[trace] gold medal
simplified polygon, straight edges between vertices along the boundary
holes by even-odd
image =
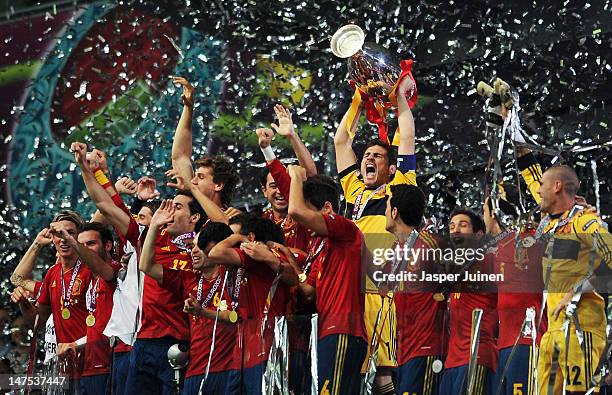
[[[229,314],[229,321],[234,324],[235,323],[238,321],[238,313],[237,315],[236,311],[230,311]]]
[[[70,318],[70,313],[69,309],[65,307],[61,311],[61,315],[64,320],[66,320]]]
[[[93,314],[89,314],[86,319],[86,325],[90,327],[94,326],[96,320],[94,315]]]
[[[433,295],[433,299],[438,302],[444,301],[445,299],[444,295],[441,293],[436,293]]]

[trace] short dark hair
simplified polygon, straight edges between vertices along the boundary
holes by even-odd
[[[366,150],[371,147],[375,146],[379,146],[385,149],[387,155],[388,165],[390,166],[396,164],[397,158],[396,152],[394,147],[386,142],[382,141],[378,139],[376,139],[367,143],[366,147],[365,151]]]
[[[219,222],[208,222],[205,226],[204,225],[199,233],[198,242],[198,247],[203,251],[205,250],[208,244],[212,242],[216,244],[232,235],[233,233],[231,229],[227,224]]]
[[[99,233],[102,243],[105,244],[110,241],[111,243],[114,242],[113,235],[110,229],[106,226],[101,223],[97,222],[88,222],[83,225],[81,232],[90,231],[95,231]]]
[[[315,175],[306,180],[303,185],[303,190],[304,198],[319,210],[322,209],[326,201],[330,202],[333,208],[334,212],[338,212],[339,208],[339,193],[338,188],[335,182],[331,177],[324,175]]]
[[[82,217],[78,212],[71,210],[60,210],[54,217],[52,221],[53,222],[65,221],[69,221],[75,224],[78,232],[82,230],[85,222]]]
[[[255,235],[255,240],[262,242],[274,241],[281,244],[284,244],[284,234],[282,228],[269,219],[261,217],[253,213],[243,213],[233,217],[230,221],[230,225],[235,224],[241,224],[240,234],[245,235],[252,233]]]
[[[414,185],[400,184],[391,186],[391,193],[390,204],[391,208],[397,208],[400,218],[407,226],[418,227],[421,223],[424,214],[426,203],[426,198],[420,188]]]
[[[454,216],[463,214],[470,218],[470,222],[472,226],[473,232],[476,233],[479,231],[485,232],[486,230],[484,222],[481,216],[471,209],[466,207],[459,207],[454,209],[451,213],[449,218],[452,219]]]
[[[567,165],[562,164],[558,164],[553,166],[546,170],[548,172],[553,172],[557,179],[563,182],[563,188],[565,192],[569,195],[573,197],[577,194],[580,187],[580,181],[574,169]]]
[[[221,203],[224,205],[230,205],[235,188],[239,180],[238,175],[236,170],[229,160],[229,159],[221,155],[213,156],[208,156],[206,155],[195,161],[196,169],[202,167],[211,168],[213,173],[213,182],[223,184],[223,188],[221,192]]]
[[[263,167],[265,168],[260,172],[260,183],[263,188],[266,188],[267,186],[267,178],[270,173],[269,169],[267,167]]]
[[[147,207],[151,212],[153,214],[156,212],[160,205],[160,202],[156,200],[150,200],[152,201],[148,201],[142,202],[141,207]]]
[[[190,215],[199,214],[200,216],[199,220],[195,223],[195,231],[198,232],[201,228],[208,218],[204,210],[199,203],[194,197],[190,191],[186,190],[180,190],[176,192],[176,196],[182,195],[191,198],[188,205],[190,211]]]

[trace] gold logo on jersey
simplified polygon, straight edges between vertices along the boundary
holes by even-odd
[[[170,246],[165,246],[160,248],[162,249],[160,250],[167,251],[169,252],[170,250]]]
[[[77,278],[74,283],[72,290],[72,294],[73,296],[77,296],[81,294],[82,284],[82,280],[79,278]]]

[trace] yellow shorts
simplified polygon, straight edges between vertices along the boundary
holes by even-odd
[[[566,381],[566,391],[582,392],[586,391],[592,386],[591,380],[596,371],[599,359],[605,347],[605,339],[602,334],[583,330],[586,353],[583,352],[578,342],[573,324],[570,329],[569,351],[566,364],[566,343],[564,331],[545,332],[541,340],[538,361],[537,381],[540,395],[561,394],[564,380]],[[551,376],[555,349],[558,350],[557,367],[554,382],[551,382]]]
[[[362,373],[364,373],[369,359],[369,351],[375,324],[379,311],[383,307],[379,324],[376,330],[380,334],[379,338],[378,355],[378,367],[397,367],[396,344],[396,314],[395,305],[389,297],[381,297],[381,295],[373,293],[365,293],[365,311],[364,318],[366,331],[368,339],[368,352],[367,357],[362,367]]]

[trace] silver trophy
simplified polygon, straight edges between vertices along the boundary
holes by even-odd
[[[383,48],[375,44],[365,42],[365,34],[359,26],[351,24],[339,28],[331,39],[331,52],[338,57],[348,59],[349,78],[354,81],[359,88],[370,96],[375,96],[384,101],[388,101],[388,96],[401,73],[399,62],[395,59]]]

